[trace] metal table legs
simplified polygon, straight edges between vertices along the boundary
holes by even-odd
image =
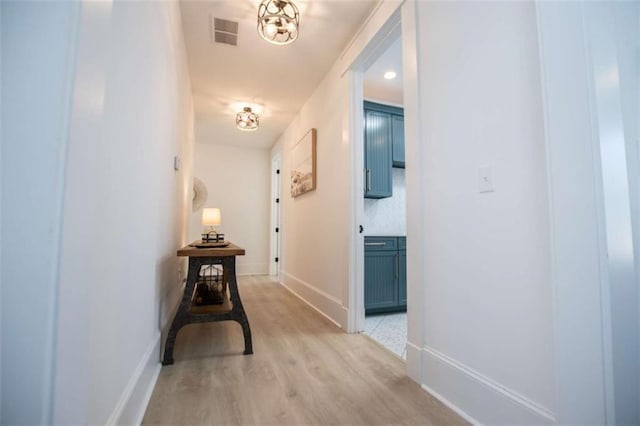
[[[239,295],[235,269],[235,256],[226,256],[222,257],[189,257],[189,265],[188,274],[183,296],[167,336],[162,364],[167,365],[174,364],[173,351],[177,334],[182,327],[188,324],[232,320],[237,322],[241,325],[244,337],[244,354],[253,354],[252,341],[249,323]],[[231,305],[231,309],[219,309],[206,313],[191,313],[191,301],[195,286],[199,278],[200,270],[203,265],[212,265],[215,264],[222,264],[227,280]]]

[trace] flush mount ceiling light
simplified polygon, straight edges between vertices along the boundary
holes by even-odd
[[[280,45],[290,44],[298,37],[299,17],[299,13],[297,8],[293,2],[289,0],[262,0],[258,13],[258,32],[264,40],[270,43]]]
[[[397,74],[393,71],[389,71],[384,74],[384,78],[390,80],[396,78]]]
[[[244,107],[242,111],[238,112],[236,116],[236,125],[239,130],[248,131],[253,131],[257,129],[259,124],[259,116],[255,113],[254,113],[250,107]]]

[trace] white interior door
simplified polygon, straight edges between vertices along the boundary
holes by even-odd
[[[279,275],[280,270],[279,266],[281,261],[280,256],[280,237],[281,233],[280,224],[280,154],[276,154],[272,159],[271,172],[271,225],[270,234],[271,238],[270,261],[270,275]]]

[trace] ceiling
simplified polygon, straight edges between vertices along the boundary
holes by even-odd
[[[299,38],[291,44],[282,46],[269,44],[259,36],[256,29],[259,0],[199,1],[182,0],[180,4],[196,118],[196,142],[255,148],[269,148],[292,120],[337,59],[339,55],[373,8],[378,0],[293,0],[300,11]],[[211,42],[209,16],[239,22],[237,46]],[[260,128],[253,132],[238,131],[235,126],[235,115],[246,102],[260,109]]]
[[[368,69],[365,73],[364,78],[364,85],[363,89],[365,98],[403,106],[403,79],[402,56],[402,41],[400,35],[388,48]],[[388,71],[394,71],[396,74],[396,78],[389,80],[384,78],[384,74]]]

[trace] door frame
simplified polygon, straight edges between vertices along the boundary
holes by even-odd
[[[366,230],[361,233],[360,228],[364,221],[364,117],[363,104],[364,100],[363,89],[364,74],[366,70],[396,39],[399,34],[401,18],[399,7],[376,34],[357,56],[347,71],[348,93],[348,132],[350,141],[351,177],[350,205],[351,217],[351,222],[349,268],[349,310],[347,331],[351,333],[363,332],[364,328],[365,311],[364,306],[364,237]]]
[[[280,174],[281,156],[279,152],[271,157],[271,193],[270,202],[271,206],[270,213],[270,247],[269,274],[273,276],[279,276],[280,272],[281,235],[280,222],[280,216],[281,210],[279,201],[280,195]],[[274,260],[278,257],[278,261]],[[278,227],[278,232],[275,231]]]
[[[418,141],[423,140],[423,130],[418,119],[420,107],[418,93],[418,29],[416,23],[416,1],[395,2],[380,2],[368,23],[376,29],[366,42],[360,44],[360,49],[349,58],[349,49],[357,50],[358,34],[343,56],[345,65],[344,70],[348,87],[348,104],[346,108],[348,115],[343,133],[349,137],[351,171],[350,176],[350,213],[348,311],[347,331],[351,333],[361,332],[364,328],[364,233],[358,232],[364,218],[364,145],[363,78],[364,72],[398,37],[402,37],[403,53],[404,106],[405,120],[404,124],[406,156],[413,161],[406,167],[407,229],[411,229],[411,237],[407,239],[407,352],[406,371],[408,376],[418,383],[422,382],[423,313],[424,307],[422,302],[426,277],[423,258],[425,233],[423,197],[424,175],[423,148]]]

